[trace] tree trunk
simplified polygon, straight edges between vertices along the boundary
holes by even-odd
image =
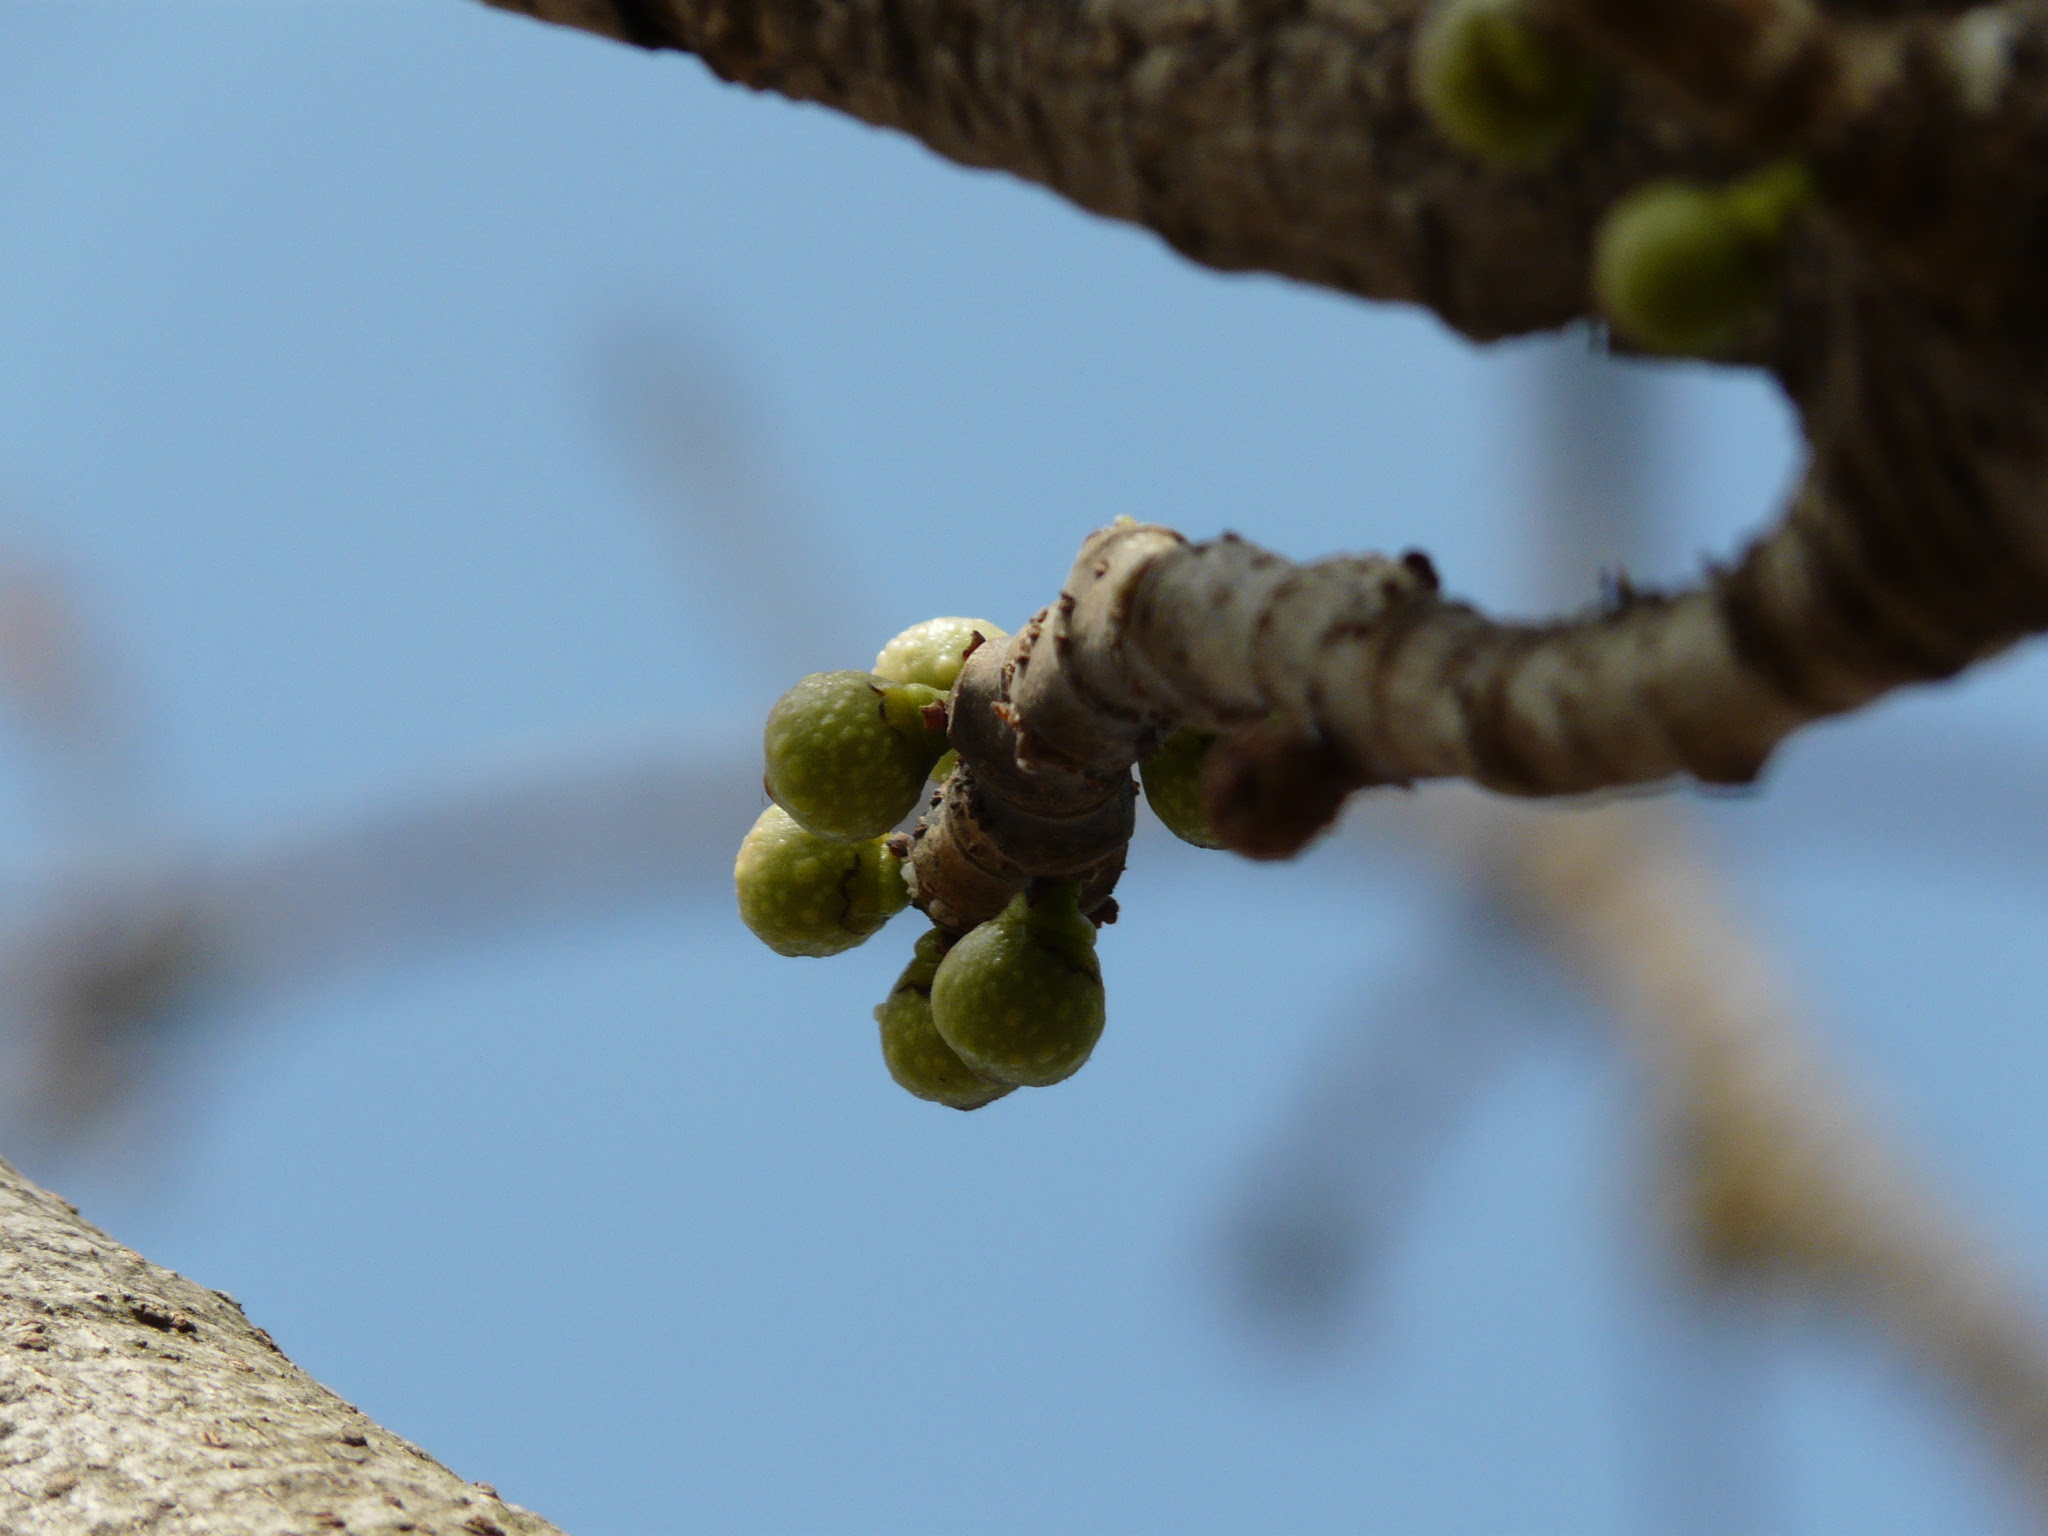
[[[0,1163],[0,1528],[13,1536],[144,1530],[170,1536],[314,1536],[324,1531],[429,1536],[549,1536],[557,1527],[499,1499],[487,1485],[468,1483],[413,1445],[387,1432],[294,1366],[233,1299],[154,1265],[80,1218],[74,1207]]]

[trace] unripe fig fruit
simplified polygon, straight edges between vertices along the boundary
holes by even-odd
[[[1778,284],[1786,233],[1792,216],[1809,195],[1810,183],[1803,167],[1787,163],[1723,188],[1672,180],[1654,182],[1633,190],[1610,209],[1596,239],[1593,272],[1594,295],[1618,334],[1639,347],[1676,355],[1712,355],[1726,350],[1770,304]]]
[[[930,768],[948,746],[943,728],[943,694],[926,685],[892,683],[864,672],[842,671],[809,675],[783,695],[770,712],[764,733],[767,792],[799,825],[818,836],[850,843],[886,834],[916,805]]]
[[[977,632],[985,643],[1008,639],[1007,632],[985,621],[958,617],[937,617],[915,625],[890,640],[878,654],[873,673],[891,682],[922,684],[947,693],[953,688],[966,653],[974,646]]]
[[[742,921],[771,948],[782,955],[816,957],[833,955],[860,945],[909,903],[900,860],[877,839],[853,844],[820,838],[803,829],[777,805],[765,810],[742,842],[735,865],[735,884]]]
[[[1216,738],[1210,734],[1186,729],[1172,734],[1138,769],[1146,801],[1160,821],[1179,839],[1204,849],[1219,849],[1225,846],[1213,832],[1204,808],[1201,787],[1204,766]]]
[[[972,1071],[984,1077],[1027,1086],[1046,1086],[1069,1077],[1086,1061],[1100,1036],[1105,1022],[1105,994],[1095,953],[1095,931],[1076,905],[1078,886],[1068,883],[1042,896],[1035,907],[1020,893],[1002,914],[970,931],[941,960],[932,986],[931,1007],[936,1030]]]
[[[1518,0],[1438,0],[1425,18],[1412,55],[1412,89],[1439,131],[1449,140],[1478,157],[1511,166],[1536,164],[1569,143],[1585,126],[1599,100],[1600,79],[1585,61],[1520,18]]]
[[[887,999],[874,1010],[886,1065],[894,1081],[916,1097],[964,1111],[979,1108],[1014,1091],[1014,1084],[988,1081],[973,1072],[939,1034],[932,1020],[931,995],[933,980],[944,952],[944,936],[935,928],[919,938],[913,959],[897,980]]]

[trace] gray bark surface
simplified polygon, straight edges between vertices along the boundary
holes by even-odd
[[[168,1536],[317,1536],[326,1532],[445,1536],[560,1536],[555,1525],[502,1501],[485,1485],[467,1482],[421,1450],[384,1430],[298,1369],[231,1298],[156,1266],[82,1219],[72,1207],[0,1161],[0,1530],[11,1536],[91,1536],[143,1531]]]

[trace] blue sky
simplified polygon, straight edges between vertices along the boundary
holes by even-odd
[[[142,791],[101,818],[53,831],[25,771],[0,800],[0,845],[24,872],[68,853],[249,840],[506,760],[657,724],[721,753],[753,737],[799,623],[846,646],[810,666],[859,665],[895,628],[940,611],[1015,622],[1052,595],[1082,534],[1119,513],[1251,536],[1293,555],[1423,545],[1460,594],[1526,608],[1540,592],[1529,514],[1535,349],[1471,349],[1421,314],[1193,268],[1149,237],[822,112],[720,86],[690,59],[649,56],[451,0],[343,4],[11,5],[0,9],[0,535],[65,570],[134,706]],[[1307,1368],[1264,1354],[1222,1299],[1216,1231],[1251,1157],[1402,967],[1455,931],[1461,899],[1429,871],[1328,849],[1295,868],[1254,868],[1150,843],[1104,944],[1112,1022],[1098,1057],[1070,1084],[962,1117],[908,1101],[882,1074],[868,1017],[912,937],[899,930],[832,964],[776,961],[737,928],[721,857],[692,896],[242,1005],[175,1058],[176,1134],[144,1144],[141,1166],[79,1156],[31,1165],[148,1255],[239,1296],[297,1360],[391,1427],[575,1532],[1627,1532],[1643,1519],[1629,1439],[1628,1079],[1554,988],[1520,999],[1539,1027],[1447,1147],[1355,1330]],[[2042,749],[2041,660],[2022,654],[1950,694],[1907,697],[1792,749],[1761,797],[1702,809],[1730,875],[1890,1118],[2037,1280],[2048,1275],[2044,907],[2023,792],[1943,801],[1920,837],[1852,792],[1860,761],[1953,736],[1953,785],[1990,742]],[[1786,1325],[1771,1334],[1762,1420],[1783,1530],[1993,1531],[2014,1518],[1968,1429],[1851,1333]],[[810,518],[787,576],[738,577],[707,540],[663,525],[606,388],[621,342],[683,349],[728,384],[783,499]],[[1659,492],[1645,573],[1677,576],[1763,519],[1792,469],[1789,421],[1760,382],[1658,367],[1642,454]],[[820,619],[805,585],[819,571],[849,619]]]

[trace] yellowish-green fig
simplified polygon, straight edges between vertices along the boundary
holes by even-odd
[[[948,746],[943,727],[943,694],[926,684],[896,683],[864,672],[840,671],[809,675],[782,696],[771,710],[763,733],[768,794],[801,826],[818,837],[857,843],[887,833],[916,805],[931,767]]]
[[[1203,769],[1216,736],[1186,729],[1169,736],[1153,754],[1141,762],[1139,772],[1146,801],[1160,821],[1179,839],[1204,849],[1219,849],[1224,846],[1214,835],[1203,806],[1201,787]]]
[[[884,1061],[894,1081],[916,1097],[964,1111],[980,1108],[1014,1091],[1014,1084],[990,1081],[973,1072],[938,1032],[932,1018],[931,996],[934,979],[945,950],[945,936],[935,928],[919,938],[912,961],[900,975],[886,1000],[875,1009]]]
[[[820,838],[803,829],[778,806],[768,807],[742,842],[735,864],[735,883],[741,919],[757,937],[781,955],[823,958],[861,945],[909,902],[900,860],[877,839],[853,844]]]
[[[1096,955],[1094,927],[1077,909],[1078,886],[1068,883],[1043,892],[1035,905],[1020,893],[999,916],[974,928],[947,953],[937,968],[931,992],[932,1019],[939,1034],[973,1072],[986,1078],[1028,1086],[1047,1086],[1071,1076],[1088,1059],[1101,1034],[1106,1016],[1105,995]]]
[[[910,627],[890,640],[878,654],[873,673],[891,682],[922,684],[949,693],[957,679],[966,654],[979,643],[992,643],[1009,638],[1006,631],[983,620],[949,616],[930,619]]]
[[[1749,325],[1767,310],[1778,288],[1786,235],[1793,215],[1811,193],[1803,167],[1789,162],[1722,188],[1679,180],[1656,181],[1633,190],[1610,209],[1596,238],[1592,283],[1597,302],[1618,335],[1638,347],[1669,354],[1710,356],[1726,351]]]
[[[1523,20],[1519,0],[1437,0],[1424,20],[1411,56],[1412,89],[1441,134],[1478,158],[1509,166],[1531,165],[1546,159],[1581,134],[1599,101],[1599,75],[1580,56]]]

